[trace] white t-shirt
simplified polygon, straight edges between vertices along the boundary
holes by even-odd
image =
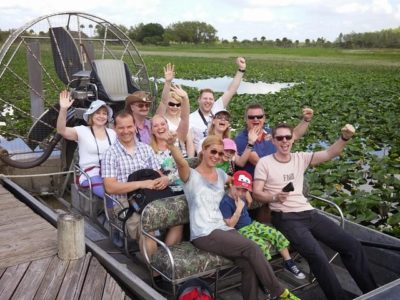
[[[254,180],[260,180],[264,181],[264,186],[263,190],[271,193],[272,194],[276,194],[282,191],[282,188],[290,182],[292,182],[294,186],[294,191],[289,193],[287,200],[283,203],[277,202],[273,202],[269,203],[269,206],[272,211],[293,212],[299,212],[314,209],[303,194],[304,173],[311,161],[314,153],[312,152],[297,152],[295,153],[291,153],[291,161],[284,163],[276,160],[273,154],[261,158],[257,163],[254,174]]]
[[[214,104],[212,108],[211,112],[208,116],[204,116],[205,119],[207,123],[207,126],[204,122],[204,121],[199,113],[198,109],[190,114],[189,119],[189,126],[192,131],[194,145],[195,149],[199,149],[199,144],[201,148],[200,140],[201,140],[207,136],[208,132],[208,125],[211,121],[212,120],[212,116],[218,111],[225,108],[224,107],[222,97],[220,97]]]
[[[91,131],[89,126],[82,125],[74,127],[77,133],[78,138],[76,142],[78,143],[79,160],[79,164],[80,168],[87,172],[90,177],[99,175],[100,167],[100,162],[102,155],[115,141],[116,139],[116,134],[114,130],[109,128],[106,128],[108,135],[110,139],[110,143],[107,137],[101,140],[95,138]],[[86,178],[82,175],[79,182],[82,183]],[[85,170],[92,167],[96,167],[88,171]]]
[[[211,183],[202,177],[195,169],[191,169],[188,181],[184,185],[184,191],[188,203],[189,211],[191,239],[192,240],[200,237],[209,235],[213,230],[218,229],[226,231],[235,229],[226,225],[219,207],[220,202],[224,194],[224,186],[227,179],[226,173],[222,169],[217,169],[218,179],[216,183]]]

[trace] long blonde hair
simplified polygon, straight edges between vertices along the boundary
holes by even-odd
[[[153,120],[155,117],[159,117],[163,119],[166,123],[168,131],[169,129],[169,127],[167,119],[163,116],[159,114],[157,114],[153,116],[150,121],[151,125],[151,136],[150,145],[156,154],[157,153],[160,151],[160,150],[158,146],[157,140],[155,135],[153,133]]]
[[[219,145],[223,146],[223,140],[219,137],[215,135],[210,135],[206,137],[202,144],[202,150],[199,154],[199,165],[202,161],[203,157],[203,151],[207,149],[212,145]]]

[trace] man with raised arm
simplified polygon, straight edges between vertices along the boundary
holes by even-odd
[[[232,98],[236,93],[238,89],[244,74],[246,70],[246,60],[242,57],[238,57],[236,60],[236,64],[238,69],[233,79],[228,88],[220,98],[215,102],[214,96],[214,92],[210,89],[204,89],[200,90],[200,94],[198,98],[198,104],[199,108],[190,114],[189,126],[193,136],[194,148],[197,149],[202,147],[199,144],[200,140],[204,139],[207,135],[208,125],[211,121],[215,111],[219,111],[226,108]]]
[[[247,162],[243,168],[252,175],[254,175],[254,170],[259,159],[267,155],[275,153],[276,150],[274,145],[271,141],[271,137],[270,132],[267,132],[264,127],[265,123],[267,117],[263,107],[259,104],[255,103],[248,105],[245,111],[245,116],[246,128],[237,135],[235,139],[238,154],[241,155],[245,152],[246,148],[251,148],[251,153]],[[302,111],[302,119],[298,125],[293,129],[293,136],[294,140],[301,138],[305,133],[313,117],[313,110],[310,108],[304,108]],[[250,130],[255,128],[258,129],[259,135],[255,143],[249,143],[248,136]]]
[[[292,153],[291,150],[294,142],[293,129],[285,123],[281,123],[272,130],[272,142],[276,148],[276,153],[261,158],[257,164],[254,177],[253,192],[255,199],[261,202],[268,203],[272,213],[272,224],[285,235],[292,245],[307,261],[311,269],[327,298],[340,300],[348,298],[341,286],[328,259],[319,242],[321,242],[339,253],[343,263],[361,290],[365,293],[371,291],[377,287],[368,265],[368,261],[360,243],[326,216],[314,209],[303,194],[304,173],[309,166],[314,166],[333,159],[341,153],[347,143],[352,137],[355,131],[354,127],[348,123],[341,130],[341,135],[337,141],[325,150],[316,152],[300,152]],[[287,189],[288,184],[291,188]]]

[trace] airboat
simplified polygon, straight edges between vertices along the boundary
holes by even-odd
[[[76,171],[76,144],[64,140],[56,131],[56,122],[58,114],[58,95],[61,90],[68,89],[76,100],[68,112],[67,125],[72,126],[83,124],[83,113],[94,99],[105,100],[116,112],[123,108],[126,95],[138,90],[145,90],[156,100],[157,86],[150,78],[143,59],[133,42],[120,28],[101,18],[83,12],[61,12],[40,17],[11,32],[0,51],[0,174],[4,174],[0,181],[7,189],[11,190],[48,219],[48,209],[50,197],[56,205],[51,205],[83,214],[87,222],[86,231],[87,238],[104,250],[97,253],[107,262],[107,255],[126,265],[128,270],[144,280],[144,285],[139,286],[127,278],[126,274],[119,271],[120,265],[108,264],[109,269],[127,288],[134,297],[150,299],[154,292],[146,262],[134,255],[130,255],[129,242],[124,243],[125,250],[113,243],[113,227],[101,213],[101,199],[96,199],[81,190],[74,182]],[[381,287],[363,296],[335,254],[329,254],[340,282],[351,297],[359,299],[397,299],[400,292],[400,240],[346,220],[339,213],[339,217],[331,215],[349,232],[363,243],[377,281]],[[325,299],[316,282],[311,279],[309,284],[294,282],[282,275],[285,285],[293,287],[303,299]],[[219,299],[240,299],[239,290],[229,289],[219,294]],[[237,285],[241,277],[237,275],[229,278]],[[301,265],[307,270],[306,262],[299,258]]]

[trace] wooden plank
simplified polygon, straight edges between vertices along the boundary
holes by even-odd
[[[52,260],[37,292],[34,299],[41,300],[45,300],[50,299],[48,300],[56,299],[57,295],[62,283],[70,261],[60,260],[56,254]]]
[[[7,194],[3,195],[0,194],[1,196],[0,205],[2,209],[7,207],[11,207],[9,208],[15,207],[26,206],[26,204],[22,202],[17,199],[12,195]]]
[[[95,257],[92,257],[91,261],[86,277],[80,298],[83,299],[89,299],[89,298],[94,300],[98,299],[102,299],[103,289],[104,289],[105,281],[107,273],[103,266],[99,262]]]
[[[49,265],[53,257],[48,257],[43,259],[32,261],[29,267],[13,295],[12,300],[29,300],[33,298],[37,291]]]
[[[27,211],[23,214],[15,215],[10,213],[10,215],[4,216],[0,218],[0,225],[14,224],[16,225],[21,224],[28,219],[42,220],[44,219],[37,215],[36,215],[31,211]]]
[[[0,187],[0,195],[7,194],[12,194],[7,190],[6,190],[1,184]]]
[[[90,262],[91,254],[87,252],[86,256],[78,260],[70,261],[69,265],[59,292],[56,299],[65,299],[69,300],[74,298],[79,299],[79,297],[82,286],[86,272]]]
[[[125,293],[122,289],[113,278],[110,274],[107,274],[106,278],[106,282],[104,288],[103,297],[102,295],[102,300],[124,300],[125,298]]]
[[[30,246],[32,247],[25,248],[26,244],[19,242],[13,244],[13,248],[15,253],[10,258],[9,252],[5,252],[0,253],[0,268],[6,267],[33,260],[55,255],[57,252],[57,247],[56,240],[52,239],[48,240],[36,241],[31,241]]]
[[[7,268],[1,277],[0,282],[0,300],[6,300],[10,299],[10,298],[14,292],[15,289],[28,268],[30,263],[24,263]]]
[[[15,224],[11,224],[3,226],[0,226],[0,230],[4,231],[0,235],[0,243],[12,239],[22,239],[20,238],[29,239],[35,239],[35,237],[41,238],[44,232],[56,232],[56,229],[54,228],[48,223],[43,222],[43,220],[36,221],[32,220],[31,222],[27,222],[20,227],[15,226]]]
[[[25,206],[18,206],[13,209],[9,209],[4,211],[0,211],[0,217],[1,219],[14,220],[15,217],[20,218],[23,216],[31,216],[36,214],[29,208]]]

